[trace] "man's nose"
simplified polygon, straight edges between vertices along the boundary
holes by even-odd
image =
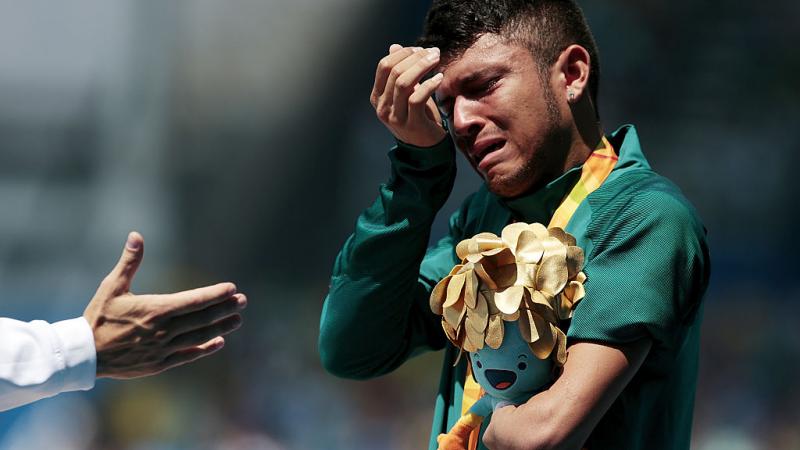
[[[482,117],[477,113],[478,102],[459,96],[454,100],[453,111],[453,130],[458,137],[475,137],[482,128],[483,121]]]

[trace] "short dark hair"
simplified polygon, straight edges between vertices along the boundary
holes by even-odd
[[[563,50],[571,44],[578,44],[585,48],[590,56],[589,90],[596,112],[600,70],[597,46],[581,10],[574,0],[434,0],[426,16],[422,35],[417,41],[417,45],[424,47],[439,47],[444,61],[455,59],[475,43],[480,36],[487,33],[496,34],[528,48],[531,52],[542,76],[547,73]]]

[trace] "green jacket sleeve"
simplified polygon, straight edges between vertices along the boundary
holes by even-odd
[[[458,234],[459,213],[451,218],[451,234],[427,250],[432,222],[449,195],[455,178],[454,147],[448,137],[440,145],[425,149],[399,144],[389,153],[392,169],[390,181],[380,187],[378,199],[358,217],[354,233],[347,239],[335,262],[329,291],[323,307],[320,325],[319,349],[323,367],[336,376],[361,379],[377,376],[390,372],[416,353],[430,349],[441,349],[446,345],[439,318],[430,311],[428,298],[433,287],[455,264],[453,234]]]

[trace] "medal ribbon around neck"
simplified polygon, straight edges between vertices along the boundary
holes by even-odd
[[[596,148],[584,163],[579,180],[555,211],[549,223],[548,228],[557,227],[564,229],[583,200],[592,192],[601,186],[616,165],[618,157],[609,141],[604,136]],[[461,413],[466,414],[470,407],[485,393],[471,374],[471,368],[468,364],[463,391]],[[468,449],[473,450],[477,449],[480,426],[474,429],[470,436]]]

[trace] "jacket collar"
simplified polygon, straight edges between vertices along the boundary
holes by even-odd
[[[515,220],[531,223],[536,222],[547,224],[554,213],[563,200],[580,178],[583,164],[571,169],[545,186],[534,192],[510,199],[498,198],[499,203],[507,208]],[[638,169],[650,169],[650,166],[642,152],[637,132],[633,125],[624,125],[607,137],[620,158],[606,181],[610,181],[631,170]]]

